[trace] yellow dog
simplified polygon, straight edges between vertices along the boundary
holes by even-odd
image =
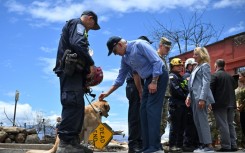
[[[85,141],[84,142],[84,145],[88,145],[89,136],[92,131],[101,123],[101,120],[102,116],[107,117],[109,116],[108,113],[110,109],[109,103],[107,101],[103,100],[101,101],[97,101],[92,103],[92,104],[85,107],[85,113],[83,125],[81,135],[81,140]],[[57,135],[55,143],[52,149],[51,149],[47,151],[30,150],[25,153],[54,153],[57,151],[60,140],[58,136]]]

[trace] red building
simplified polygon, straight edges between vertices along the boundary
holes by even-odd
[[[239,69],[245,69],[245,32],[244,32],[231,36],[227,37],[222,40],[209,45],[205,46],[208,50],[211,59],[211,63],[210,63],[212,74],[214,71],[214,62],[218,59],[224,59],[226,62],[226,68],[225,66],[226,71],[232,75],[237,73]],[[176,57],[180,58],[184,61],[189,58],[193,56],[193,49],[192,51],[184,53],[180,55],[176,56]]]

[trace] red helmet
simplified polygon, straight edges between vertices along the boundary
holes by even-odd
[[[86,80],[86,84],[85,85],[86,87],[95,86],[101,83],[103,79],[103,72],[101,68],[99,67],[94,66],[95,71],[93,76],[92,77],[88,77]]]

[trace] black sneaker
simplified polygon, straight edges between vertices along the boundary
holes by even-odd
[[[231,150],[231,149],[220,148],[220,149],[216,151],[218,152],[230,152]]]
[[[235,152],[239,150],[237,149],[239,148],[233,147],[229,150],[232,152]]]
[[[182,150],[184,151],[182,152],[193,152],[195,149],[195,147],[191,146],[183,146]]]

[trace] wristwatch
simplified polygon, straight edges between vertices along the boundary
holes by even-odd
[[[151,83],[156,84],[157,84],[157,80],[153,79],[152,79]]]

